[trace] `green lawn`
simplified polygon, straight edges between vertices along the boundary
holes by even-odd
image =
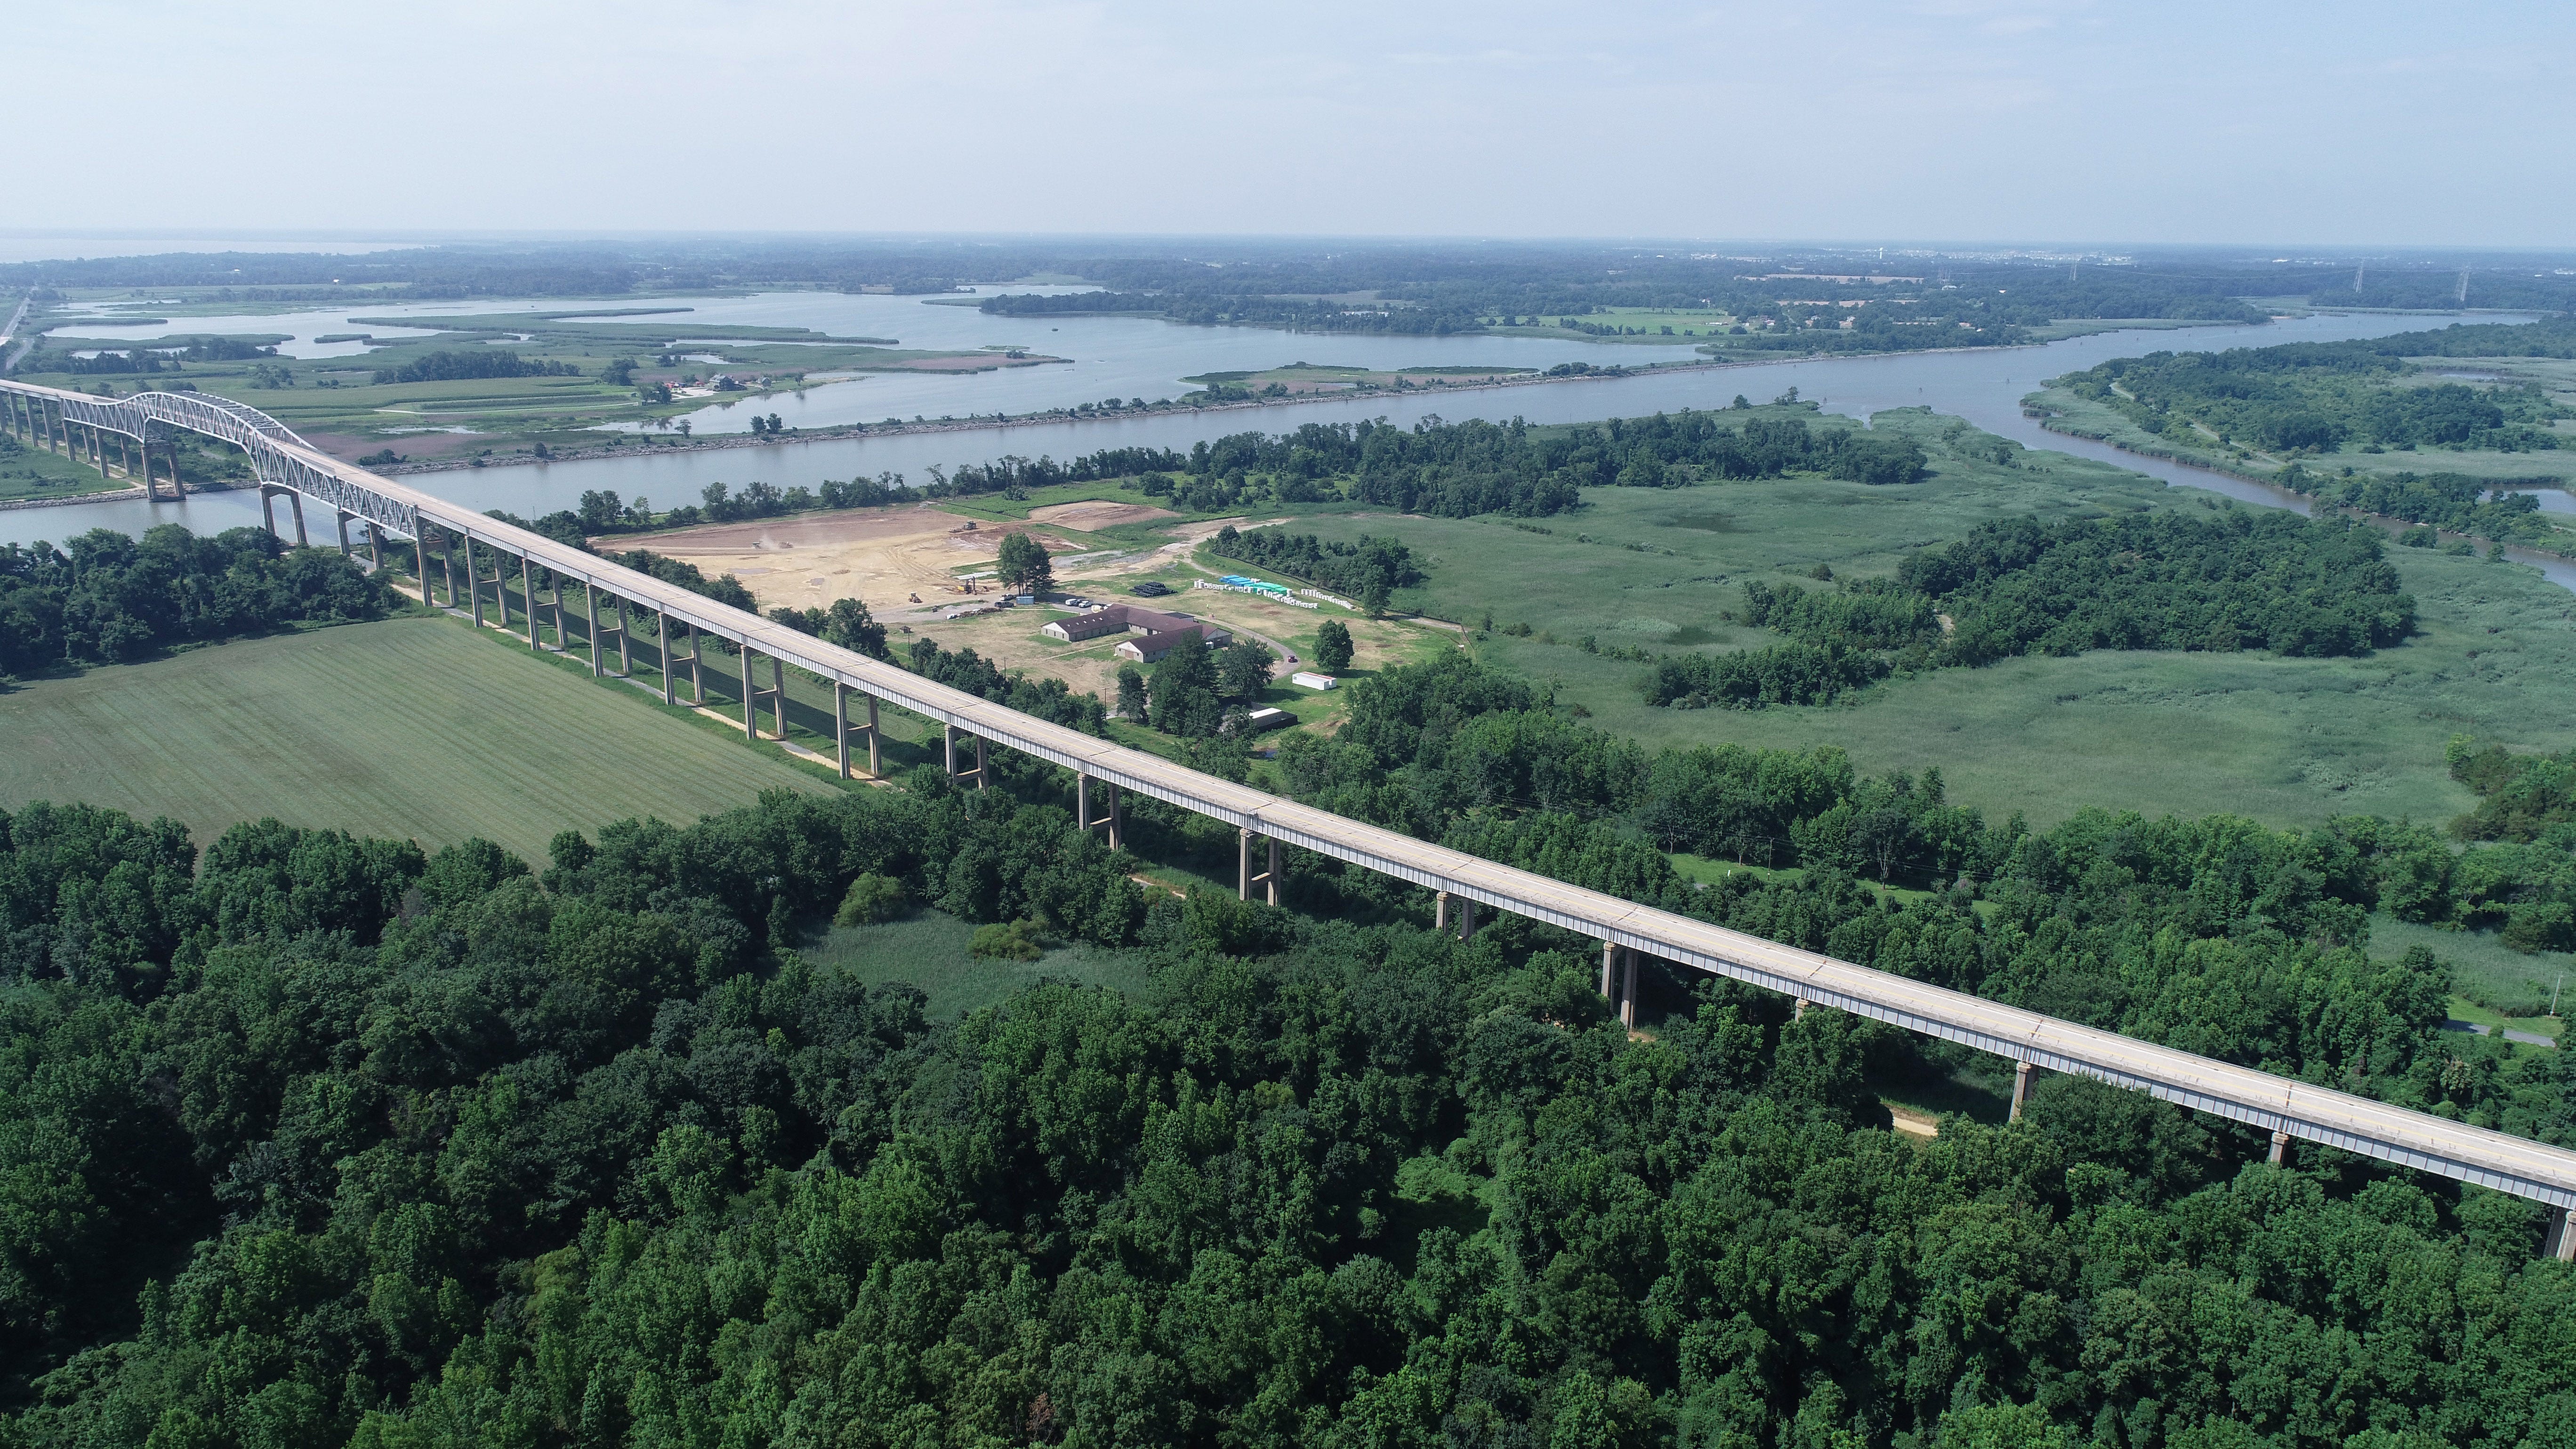
[[[2447,931],[2430,926],[2402,922],[2383,914],[2372,917],[2369,953],[2374,960],[2399,960],[2412,948],[2421,945],[2454,969],[2454,985],[2460,996],[2485,1011],[2455,1009],[2454,1013],[2477,1021],[2505,1011],[2527,1018],[2547,1009],[2552,990],[2562,976],[2576,976],[2576,956],[2552,952],[2525,954],[2505,946],[2497,934]],[[2555,1024],[2544,1021],[2514,1021],[2515,1028],[2555,1035]]]
[[[129,488],[140,483],[121,476],[124,460],[111,450],[111,460],[120,471],[120,476],[105,478],[85,460],[47,450],[41,443],[0,430],[0,501],[68,497]]]
[[[1021,989],[1046,978],[1109,988],[1139,996],[1150,995],[1149,973],[1142,954],[1078,944],[1053,949],[1035,963],[981,960],[967,954],[974,925],[934,910],[922,909],[904,919],[871,926],[835,927],[803,948],[808,961],[871,983],[903,982],[920,987],[929,997],[927,1012],[935,1020],[953,1020],[999,1002]]]
[[[1727,620],[1747,579],[1801,580],[1820,562],[1842,576],[1886,576],[1905,551],[1958,537],[1983,520],[2018,513],[2050,518],[2123,509],[2218,506],[2218,499],[2104,464],[2017,448],[1943,419],[1911,413],[1879,416],[1930,445],[1936,474],[1924,484],[1879,488],[1811,477],[1666,490],[1588,489],[1579,513],[1531,522],[1325,515],[1293,525],[1335,539],[1394,534],[1426,557],[1431,582],[1397,600],[1465,623],[1530,624],[1530,638],[1491,634],[1475,643],[1479,658],[1560,688],[1559,698],[1652,747],[1728,741],[1776,747],[1841,744],[1864,772],[1942,768],[1953,798],[2045,825],[2088,805],[2187,815],[2236,811],[2273,824],[2310,824],[2346,812],[2445,820],[2472,802],[2443,768],[2443,743],[2462,731],[2527,750],[2576,747],[2576,602],[2528,568],[2405,548],[2389,551],[2419,601],[2423,633],[2406,645],[2356,660],[2287,660],[2261,655],[2096,652],[2072,659],[2029,659],[1892,681],[1839,706],[1746,711],[1650,709],[1635,688],[1644,666],[1581,651],[1578,639],[1664,651],[1753,647],[1777,637]]]
[[[237,821],[272,815],[296,824],[418,840],[431,849],[478,834],[539,861],[553,833],[648,814],[682,822],[750,802],[763,788],[833,789],[766,748],[755,751],[720,730],[673,717],[623,684],[604,685],[448,618],[411,617],[238,642],[22,686],[0,696],[0,807],[36,800],[80,801],[184,821],[202,846]]]

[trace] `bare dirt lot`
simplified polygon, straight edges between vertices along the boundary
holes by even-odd
[[[1090,500],[1044,506],[1030,510],[1031,521],[1085,531],[1094,531],[1122,524],[1178,517],[1173,511],[1148,505],[1122,503],[1111,500]]]
[[[924,605],[957,600],[955,569],[992,560],[1007,532],[1030,532],[1052,551],[1076,550],[1072,542],[1016,523],[969,522],[928,506],[818,514],[775,520],[706,526],[657,534],[623,535],[601,541],[611,548],[643,548],[691,563],[710,575],[735,574],[764,607],[825,607],[842,597],[859,598],[878,614],[912,607],[915,594]]]

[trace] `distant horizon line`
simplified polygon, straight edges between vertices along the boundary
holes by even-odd
[[[345,227],[333,228],[145,227],[100,226],[0,227],[0,239],[143,243],[163,241],[311,244],[337,242],[414,247],[467,243],[564,244],[647,241],[860,242],[884,245],[997,245],[1074,244],[1323,245],[1524,247],[1733,247],[1820,251],[2009,252],[2039,249],[2076,253],[2252,251],[2307,252],[2288,261],[2318,260],[2316,253],[2383,256],[2453,255],[2542,256],[2576,254],[2576,241],[2555,245],[2460,242],[2439,244],[2356,241],[2213,240],[2184,242],[2054,238],[1854,238],[1651,235],[1510,235],[1461,233],[1063,231],[609,228],[475,228]]]

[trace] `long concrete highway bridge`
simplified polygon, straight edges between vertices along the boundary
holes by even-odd
[[[423,601],[433,604],[433,560],[449,607],[540,644],[540,613],[550,613],[557,640],[568,645],[563,580],[579,585],[593,673],[625,672],[632,614],[652,612],[662,645],[689,644],[659,671],[662,699],[675,703],[679,668],[690,671],[692,702],[703,702],[699,638],[714,635],[739,649],[744,729],[755,740],[764,705],[785,736],[785,665],[832,683],[839,771],[850,777],[856,750],[881,774],[877,705],[892,704],[942,725],[950,774],[980,779],[986,741],[1071,770],[1082,824],[1121,837],[1120,791],[1135,791],[1238,828],[1241,891],[1277,901],[1283,843],[1401,879],[1437,892],[1440,921],[1472,933],[1478,905],[1548,923],[1603,943],[1601,987],[1633,1025],[1637,952],[1762,987],[1807,1004],[1837,1008],[2016,1061],[2015,1115],[2032,1068],[2080,1074],[2270,1131],[2275,1161],[2291,1139],[2316,1142],[2554,1205],[2550,1251],[2576,1261],[2576,1152],[2148,1043],[1789,947],[1440,847],[1220,779],[995,704],[329,458],[256,409],[199,393],[150,393],[112,400],[0,379],[0,420],[38,444],[88,459],[110,476],[116,460],[156,498],[164,477],[177,495],[177,470],[154,464],[177,429],[219,439],[247,452],[268,500],[287,498],[303,543],[303,499],[331,508],[344,551],[351,522],[363,525],[372,558],[395,536],[410,540]],[[505,580],[515,571],[521,589],[517,622]],[[622,668],[611,672],[603,656],[613,635]]]

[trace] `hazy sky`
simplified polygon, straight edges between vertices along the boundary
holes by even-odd
[[[1832,5],[1303,0],[1295,5],[944,0],[939,3],[797,3],[793,0],[380,0],[303,3],[131,1],[15,6],[8,25],[21,167],[0,226],[83,228],[1277,233],[2527,245],[2576,243],[2576,86],[2567,82],[2576,7],[2562,3],[2085,3],[2081,0],[1840,0]],[[87,173],[39,170],[76,155],[96,160]]]

